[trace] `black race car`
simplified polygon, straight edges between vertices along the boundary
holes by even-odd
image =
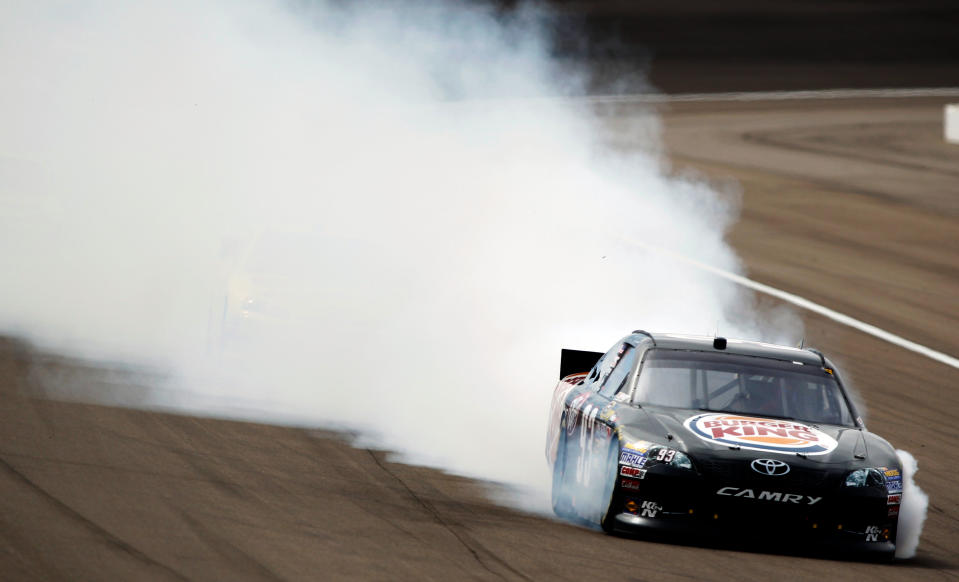
[[[552,501],[555,512],[562,517],[598,522],[606,532],[642,531],[646,528],[798,542],[821,542],[893,557],[902,491],[901,465],[890,443],[866,430],[832,363],[818,351],[732,339],[649,333],[639,330],[618,341],[606,354],[563,350],[561,378],[554,392],[547,441],[547,457],[553,469]]]

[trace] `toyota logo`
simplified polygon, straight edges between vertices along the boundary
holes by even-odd
[[[789,465],[782,461],[771,459],[757,459],[751,462],[752,469],[758,473],[770,476],[779,476],[787,474],[790,470]]]

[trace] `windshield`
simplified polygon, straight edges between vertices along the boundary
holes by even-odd
[[[635,403],[786,418],[816,423],[853,426],[852,417],[835,378],[818,366],[746,356],[689,351],[652,349],[645,356],[633,398]]]

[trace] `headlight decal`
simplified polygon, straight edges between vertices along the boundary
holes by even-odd
[[[650,461],[654,461],[674,467],[682,469],[693,469],[692,464],[688,456],[681,451],[664,446],[657,445],[650,448],[648,453]]]
[[[855,470],[847,475],[844,481],[844,486],[853,488],[868,487],[876,487],[885,485],[885,478],[883,474],[883,468],[866,468]]]

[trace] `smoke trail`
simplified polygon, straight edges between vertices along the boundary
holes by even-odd
[[[260,420],[345,425],[413,461],[536,489],[547,485],[542,449],[549,396],[561,346],[600,349],[637,326],[666,331],[723,333],[748,338],[781,340],[782,329],[764,329],[747,293],[705,274],[684,270],[619,241],[638,236],[731,271],[739,262],[722,237],[736,212],[734,197],[721,195],[699,181],[664,177],[654,114],[636,110],[626,138],[642,142],[642,153],[610,149],[594,112],[564,100],[540,99],[584,90],[582,77],[557,70],[551,62],[541,14],[523,8],[507,15],[479,5],[363,4],[361,9],[321,3],[295,8],[274,1],[129,2],[6,4],[0,23],[0,127],[0,270],[15,277],[0,303],[0,328],[67,353],[147,364],[167,370],[172,380],[150,395],[150,405]]]
[[[915,475],[918,470],[918,464],[914,457],[908,452],[903,450],[896,451],[903,468],[903,489],[896,543],[896,558],[911,558],[916,554],[923,525],[926,518],[928,505],[928,495],[919,488],[914,479]]]

